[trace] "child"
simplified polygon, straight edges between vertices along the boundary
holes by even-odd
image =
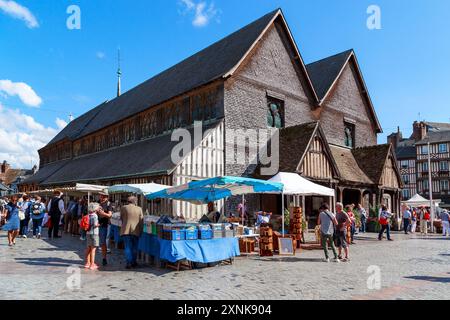
[[[99,224],[97,212],[100,207],[99,203],[90,203],[88,208],[89,216],[89,224],[90,228],[86,232],[86,241],[87,245],[86,256],[86,261],[85,268],[92,270],[97,270],[98,266],[95,263],[95,256],[96,248],[99,247]]]

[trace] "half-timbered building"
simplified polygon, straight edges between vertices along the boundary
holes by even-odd
[[[255,160],[252,145],[260,138],[250,134],[251,129],[279,133],[279,171],[296,172],[318,183],[334,188],[337,194],[336,199],[348,203],[380,204],[384,199],[394,212],[399,212],[400,176],[392,149],[389,145],[376,146],[381,127],[370,98],[355,53],[351,50],[308,64],[304,63],[282,12],[279,8],[114,99],[101,104],[73,121],[46,146],[40,150],[40,171],[22,185],[23,191],[51,187],[61,187],[79,182],[103,184],[157,182],[175,186],[193,180],[220,175],[261,176],[259,172],[264,165]],[[159,203],[163,211],[197,218],[205,208],[178,202]],[[171,134],[178,128],[184,128],[191,133],[191,152],[175,159],[172,152],[178,145]],[[267,206],[266,210],[280,211],[280,196],[263,196],[249,197],[250,211]],[[324,199],[308,199],[307,211],[313,212]],[[194,121],[202,121],[203,134],[199,139],[195,132]],[[235,144],[241,132],[248,143],[243,149]],[[232,200],[226,210],[234,210]],[[268,137],[267,143],[275,141]]]

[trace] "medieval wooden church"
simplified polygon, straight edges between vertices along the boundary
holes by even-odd
[[[279,8],[112,100],[104,102],[73,121],[40,151],[40,170],[21,185],[23,191],[69,186],[77,182],[109,185],[120,183],[138,183],[155,182],[170,185],[178,185],[192,180],[221,175],[241,175],[261,177],[257,165],[230,161],[229,154],[238,152],[228,138],[235,130],[279,128],[279,172],[296,172],[313,181],[334,188],[337,200],[346,203],[363,203],[366,207],[385,202],[393,212],[400,212],[401,181],[394,153],[390,145],[377,145],[377,134],[382,131],[353,49],[307,65],[303,61],[282,12]],[[192,152],[174,163],[171,153],[177,142],[172,141],[171,134],[176,128],[184,128],[193,132],[193,121],[202,121],[203,128],[208,134],[192,141]],[[166,210],[189,217],[194,217],[204,213],[204,208],[174,201]],[[274,211],[278,211],[281,197],[263,195],[256,198],[253,207],[272,206]],[[313,212],[322,200],[311,197],[307,200],[307,211]],[[234,158],[247,156],[239,153]]]

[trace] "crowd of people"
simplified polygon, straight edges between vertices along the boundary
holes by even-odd
[[[11,247],[15,245],[17,237],[27,239],[30,234],[30,225],[33,238],[41,239],[43,226],[48,229],[48,239],[54,239],[61,238],[60,230],[75,237],[79,235],[81,240],[86,242],[85,267],[96,271],[99,267],[96,263],[96,250],[101,247],[101,259],[103,267],[108,264],[107,255],[110,251],[111,226],[110,221],[113,215],[114,209],[106,192],[99,192],[99,202],[88,202],[86,197],[71,197],[66,207],[62,192],[56,190],[51,198],[44,199],[39,196],[32,196],[24,195],[20,198],[15,195],[8,198],[0,199],[0,214],[2,229],[8,232],[8,243]],[[334,262],[349,262],[349,242],[355,245],[354,238],[358,226],[360,234],[366,232],[368,215],[362,204],[345,206],[341,203],[336,203],[335,213],[331,212],[329,205],[325,203],[321,205],[318,221],[320,226],[321,244],[323,248],[326,262],[330,262],[328,244],[331,248]],[[124,242],[126,263],[126,269],[137,267],[138,240],[143,231],[143,211],[137,204],[137,197],[129,197],[127,205],[121,207],[120,212],[122,223],[120,234]],[[404,234],[415,233],[419,222],[420,234],[428,235],[428,224],[430,220],[430,213],[425,207],[413,208],[405,206],[402,213]],[[391,237],[391,221],[393,214],[389,212],[386,206],[382,206],[378,218],[380,229],[377,239],[382,240],[385,232],[388,241],[394,241]],[[450,213],[446,210],[442,210],[439,217],[442,222],[443,235],[450,235]],[[209,203],[207,218],[215,223],[224,219],[214,205]],[[245,203],[238,205],[237,216],[247,215],[247,209]],[[259,223],[266,221],[271,216],[261,215]],[[355,212],[359,218],[357,223]],[[348,240],[348,231],[350,235]]]
[[[74,236],[80,236],[80,240],[86,241],[85,267],[94,270],[98,269],[95,258],[97,249],[101,247],[101,259],[103,267],[108,264],[107,254],[111,252],[109,247],[111,231],[110,220],[113,214],[114,209],[106,192],[99,193],[99,202],[93,202],[89,203],[86,197],[75,198],[71,197],[66,207],[65,205],[62,191],[55,191],[52,198],[44,199],[39,196],[32,196],[24,195],[20,197],[16,195],[0,199],[0,217],[2,230],[7,231],[8,239],[8,245],[11,247],[15,246],[17,238],[27,239],[30,234],[29,226],[32,225],[32,237],[36,239],[42,239],[42,227],[48,228],[47,240],[61,238],[63,232]],[[128,204],[120,208],[122,225],[120,234],[125,245],[126,269],[137,267],[138,240],[143,230],[143,213],[142,208],[138,207],[136,197],[128,197]]]

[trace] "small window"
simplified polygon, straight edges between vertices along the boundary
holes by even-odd
[[[402,192],[403,199],[410,199],[410,193],[408,189],[403,189]]]
[[[402,160],[401,163],[401,168],[406,169],[410,166],[409,165],[408,160]]]
[[[428,154],[428,147],[427,145],[423,145],[422,147],[421,145],[421,154]]]
[[[429,181],[428,180],[424,180],[423,183],[423,188],[424,190],[428,190],[429,188]]]
[[[355,125],[347,122],[345,122],[344,125],[344,140],[345,146],[352,148],[356,147],[355,146]]]
[[[449,181],[447,180],[441,180],[440,183],[440,187],[441,191],[448,191],[449,189]]]
[[[445,144],[439,144],[439,153],[447,153],[448,151],[448,145],[444,143]]]
[[[440,171],[448,171],[449,169],[449,165],[448,161],[441,161],[439,164]]]
[[[429,168],[428,170],[428,162],[423,162],[422,165],[422,172],[428,172]]]
[[[405,184],[409,184],[409,176],[408,175],[404,175],[403,174],[402,179]]]
[[[280,100],[272,98],[268,98],[267,122],[267,126],[274,128],[283,128],[284,126],[284,102]]]

